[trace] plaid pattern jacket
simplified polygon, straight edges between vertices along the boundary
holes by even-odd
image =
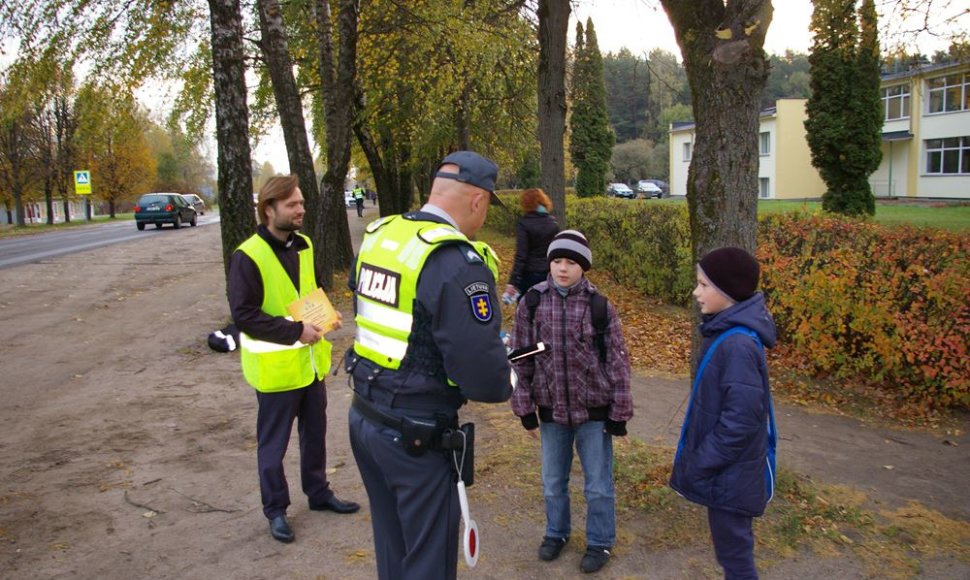
[[[545,343],[547,351],[512,364],[519,378],[511,400],[513,412],[520,417],[536,412],[538,407],[551,409],[554,422],[565,425],[577,426],[589,421],[589,409],[606,407],[611,421],[627,421],[634,415],[630,386],[630,364],[620,323],[612,303],[608,304],[609,329],[607,339],[607,359],[605,364],[600,361],[588,299],[595,288],[584,276],[564,297],[547,280],[533,287],[540,295],[533,324],[529,324],[528,307],[523,299],[518,305],[511,343],[514,349],[541,341]]]

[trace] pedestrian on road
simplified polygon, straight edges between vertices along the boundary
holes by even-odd
[[[584,495],[587,503],[586,534],[587,548],[579,566],[584,573],[599,571],[607,562],[615,542],[615,504],[612,437],[627,435],[626,424],[633,414],[629,359],[619,319],[613,306],[600,295],[584,274],[592,266],[592,253],[585,235],[575,230],[565,230],[554,237],[547,250],[550,272],[546,280],[532,287],[518,305],[512,340],[513,350],[542,342],[546,352],[513,363],[518,379],[512,398],[512,410],[532,435],[538,427],[541,436],[543,493],[545,498],[547,526],[538,554],[541,561],[557,560],[571,533],[569,482],[574,446],[579,456],[584,475]]]
[[[363,218],[363,212],[365,192],[364,189],[359,186],[353,190],[353,195],[355,202],[357,214],[359,218]]]
[[[516,299],[520,298],[533,285],[546,280],[549,270],[549,262],[547,258],[547,249],[554,236],[559,232],[559,225],[554,217],[548,213],[554,208],[552,202],[541,188],[529,188],[520,194],[520,204],[524,215],[516,222],[516,247],[515,256],[508,283],[503,296],[503,302],[510,304]]]
[[[488,205],[499,200],[494,194],[497,165],[474,152],[460,151],[447,156],[437,169],[427,204],[415,212],[388,216],[368,225],[349,283],[355,294],[357,333],[353,349],[347,353],[346,368],[352,374],[355,393],[349,415],[350,441],[370,502],[378,577],[383,580],[446,580],[456,578],[458,553],[459,477],[469,485],[470,451],[467,426],[459,426],[457,410],[467,401],[504,402],[511,395],[510,368],[500,334],[501,317],[496,311],[496,256],[486,244],[470,241],[485,221]]]
[[[357,512],[359,504],[339,500],[330,488],[326,473],[326,414],[327,398],[324,379],[331,365],[331,344],[323,337],[320,326],[289,320],[286,306],[316,289],[320,275],[315,271],[312,242],[298,231],[304,218],[304,200],[295,175],[271,177],[259,192],[257,211],[260,223],[256,233],[241,244],[231,257],[228,285],[231,314],[239,330],[242,370],[247,381],[255,389],[258,406],[257,419],[257,460],[263,509],[273,538],[286,543],[294,541],[294,534],[285,516],[290,500],[283,462],[294,420],[299,422],[301,484],[311,510],[328,510],[343,514]]]
[[[701,259],[696,270],[697,284],[693,292],[702,313],[700,331],[703,336],[701,367],[697,370],[669,485],[686,499],[708,507],[708,520],[715,553],[727,580],[758,579],[753,553],[754,543],[752,518],[762,515],[772,492],[774,472],[768,469],[769,431],[773,426],[769,381],[763,346],[771,348],[776,342],[776,327],[760,292],[756,292],[760,270],[757,260],[745,250],[732,246],[711,251]]]

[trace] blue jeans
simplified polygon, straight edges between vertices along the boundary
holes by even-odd
[[[586,531],[587,545],[609,549],[613,547],[615,540],[615,503],[613,473],[613,454],[612,437],[604,431],[605,422],[601,421],[592,421],[576,427],[569,427],[553,423],[540,423],[542,455],[542,479],[546,508],[547,526],[546,537],[566,538],[571,534],[569,483],[574,441],[584,473],[584,493],[587,505]]]

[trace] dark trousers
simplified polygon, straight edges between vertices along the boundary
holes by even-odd
[[[724,570],[725,580],[758,580],[758,575],[753,556],[754,542],[751,517],[738,515],[730,512],[708,508],[708,519],[713,543],[717,560]]]
[[[349,427],[352,450],[368,495],[373,531],[379,580],[453,580],[457,577],[459,504],[455,478],[444,453],[432,450],[419,457],[408,456],[401,443],[401,434],[395,430],[373,424],[351,407],[349,418]]]
[[[288,446],[294,420],[297,418],[300,448],[300,464],[302,489],[312,503],[327,502],[333,495],[326,477],[326,449],[325,445],[327,400],[325,386],[322,381],[314,381],[311,385],[295,390],[271,393],[256,392],[258,403],[257,426],[257,460],[263,509],[264,514],[269,520],[285,513],[290,503],[288,487],[282,462]]]
[[[355,202],[358,217],[362,217],[362,214],[364,205],[364,201],[361,197],[361,199],[356,199]]]

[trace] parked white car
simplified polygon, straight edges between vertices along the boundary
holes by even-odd
[[[656,184],[649,180],[640,180],[637,184],[636,191],[641,197],[648,198],[655,197],[659,199],[663,197],[663,190]]]

